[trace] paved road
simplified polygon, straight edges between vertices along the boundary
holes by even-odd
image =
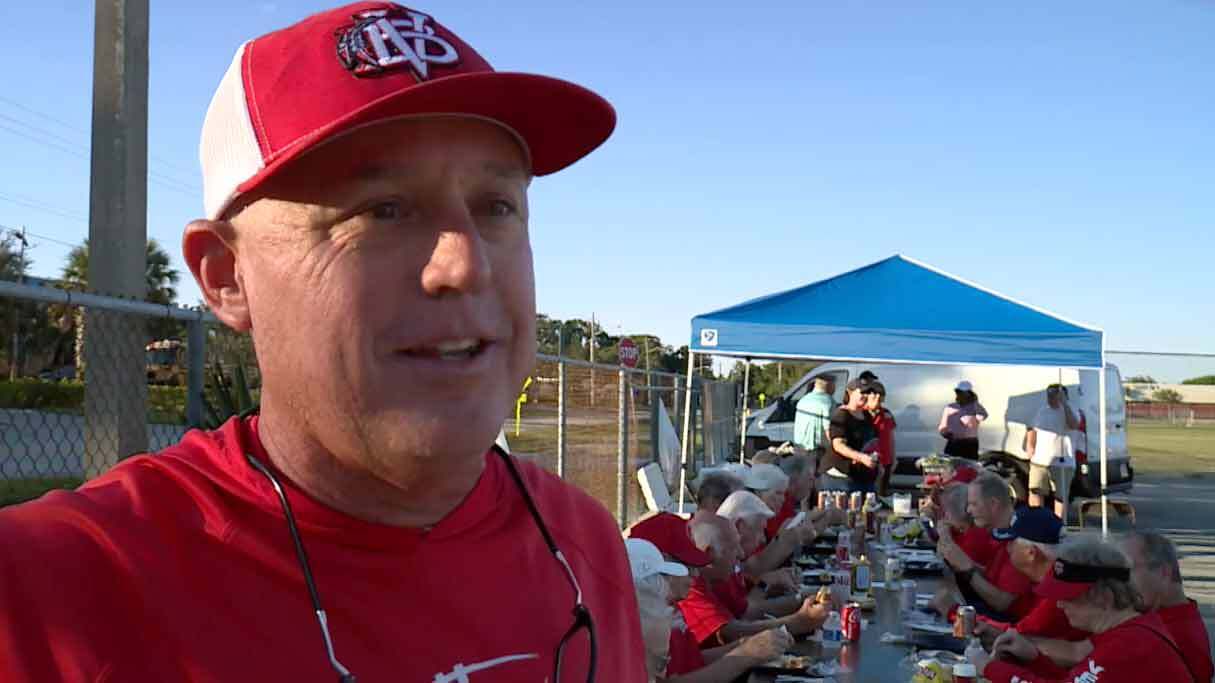
[[[83,416],[25,410],[0,410],[0,479],[45,476],[81,476],[85,448]],[[159,450],[179,440],[186,430],[185,426],[148,424],[149,450]]]

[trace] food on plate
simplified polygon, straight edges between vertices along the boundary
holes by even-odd
[[[912,683],[953,683],[952,668],[934,659],[926,659],[918,662],[916,672],[912,679]]]

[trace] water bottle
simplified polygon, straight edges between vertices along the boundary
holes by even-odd
[[[832,611],[829,614],[822,628],[823,640],[823,647],[826,649],[836,649],[840,647],[842,643],[842,623],[839,611]]]

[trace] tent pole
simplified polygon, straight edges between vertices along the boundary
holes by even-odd
[[[749,394],[750,359],[745,357],[744,384],[744,389],[742,397],[742,405],[740,431],[740,463],[746,464],[745,447],[746,435],[745,431],[748,414]]]
[[[1102,366],[1099,372],[1099,414],[1100,428],[1099,435],[1101,494],[1102,526],[1103,537],[1108,536],[1108,499],[1107,495],[1108,477],[1107,431],[1106,386],[1106,375],[1104,353],[1104,346],[1102,352]]]
[[[683,432],[681,447],[681,462],[679,484],[678,506],[675,512],[679,514],[683,513],[685,499],[687,467],[690,450],[690,437],[692,404],[692,383],[695,353],[689,347],[687,377],[685,389]]]

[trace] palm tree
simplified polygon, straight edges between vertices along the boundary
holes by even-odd
[[[145,300],[153,303],[172,304],[177,296],[176,285],[180,279],[180,273],[171,267],[170,257],[155,239],[149,239],[146,246],[145,267]],[[73,291],[86,291],[90,288],[88,283],[89,261],[88,239],[81,244],[73,248],[68,255],[61,273],[64,288]],[[71,314],[71,321],[68,325],[75,328],[75,352],[77,377],[82,379],[84,370],[84,355],[83,351],[85,325],[82,307],[75,307]],[[150,332],[157,338],[172,336],[178,326],[173,320],[150,320]],[[60,323],[62,330],[68,316],[64,315]]]

